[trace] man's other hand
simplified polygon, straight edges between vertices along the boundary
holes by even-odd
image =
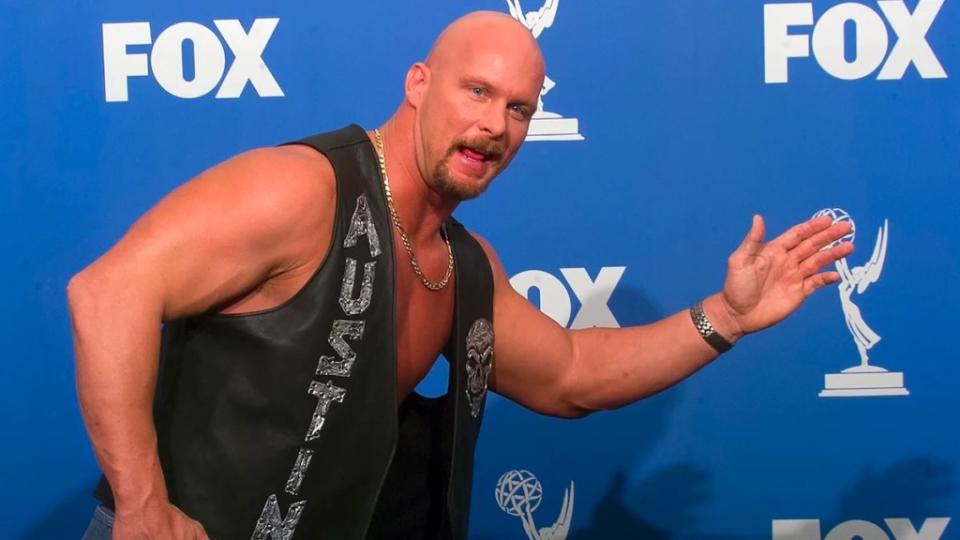
[[[113,528],[113,540],[210,540],[202,525],[189,517],[169,502],[160,502],[147,505],[142,511],[132,512],[117,511]]]
[[[839,273],[834,271],[821,272],[821,268],[853,253],[853,244],[849,242],[836,242],[852,230],[848,222],[833,223],[829,216],[817,217],[795,226],[768,243],[764,243],[764,222],[761,216],[755,214],[751,228],[741,244],[729,257],[727,275],[721,295],[730,314],[744,334],[757,331],[777,323],[797,309],[808,296],[818,289],[839,280]]]

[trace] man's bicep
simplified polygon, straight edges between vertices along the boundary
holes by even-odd
[[[497,392],[535,411],[547,414],[567,416],[565,398],[574,357],[573,343],[567,330],[542,313],[516,292],[511,291],[509,297],[495,305],[495,341],[494,362],[491,378],[491,387]]]
[[[171,319],[202,311],[241,295],[290,262],[302,235],[297,232],[307,225],[296,220],[309,204],[301,190],[316,179],[300,178],[308,169],[289,163],[273,148],[242,154],[203,173],[174,191],[141,217],[120,241],[86,271],[110,286],[128,288],[131,298],[154,305],[163,319]]]
[[[489,244],[481,239],[481,243],[488,255],[494,275],[494,360],[490,380],[491,389],[537,412],[560,416],[569,416],[574,413],[568,410],[564,396],[573,362],[574,350],[570,332],[544,314],[513,289],[506,274]]]

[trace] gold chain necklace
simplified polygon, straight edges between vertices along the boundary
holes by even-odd
[[[441,234],[446,246],[448,254],[448,263],[445,275],[439,282],[431,282],[425,275],[419,265],[414,254],[411,243],[401,222],[394,206],[390,185],[386,170],[383,138],[379,129],[374,129],[380,170],[383,180],[388,208],[392,221],[398,232],[414,272],[424,286],[432,291],[439,291],[446,286],[452,274],[454,266],[454,259],[450,242],[445,227],[441,225]]]

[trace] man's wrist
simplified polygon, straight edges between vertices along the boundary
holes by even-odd
[[[162,471],[157,458],[149,459],[150,464],[135,472],[129,470],[123,473],[115,470],[107,474],[107,480],[110,485],[114,500],[115,511],[118,515],[125,514],[141,514],[151,508],[168,503],[168,495]]]
[[[732,345],[736,343],[744,334],[732,310],[720,292],[705,298],[702,303],[703,312],[712,325],[715,331],[727,342]]]

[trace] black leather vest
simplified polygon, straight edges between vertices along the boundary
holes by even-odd
[[[165,324],[155,408],[159,452],[171,502],[202,523],[212,539],[261,539],[466,538],[474,451],[483,411],[487,379],[492,361],[492,274],[484,251],[459,223],[452,220],[446,226],[454,250],[456,298],[453,330],[445,352],[451,366],[447,396],[432,400],[413,394],[397,409],[395,295],[392,232],[376,155],[363,129],[353,126],[299,141],[325,154],[336,174],[337,204],[332,245],[323,264],[295,296],[277,308],[243,315],[207,314]],[[109,486],[102,482],[97,495],[112,506]]]

